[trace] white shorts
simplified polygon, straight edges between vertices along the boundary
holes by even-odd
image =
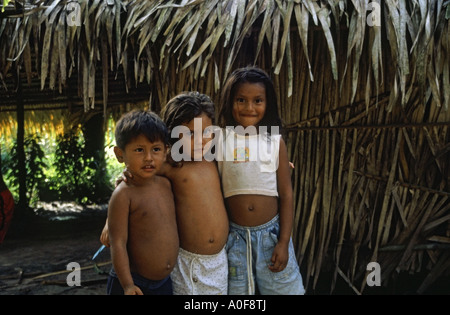
[[[192,253],[180,248],[177,261],[171,275],[174,295],[226,295],[228,288],[228,261],[225,246],[219,253],[212,255],[203,255]]]

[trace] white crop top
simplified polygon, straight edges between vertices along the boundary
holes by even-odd
[[[223,192],[225,198],[239,194],[255,194],[271,196],[278,196],[277,183],[277,171],[279,159],[279,148],[281,135],[258,134],[252,135],[242,135],[235,133],[233,129],[226,128],[221,130],[220,134],[221,138],[217,143],[217,156],[219,173],[221,176]]]

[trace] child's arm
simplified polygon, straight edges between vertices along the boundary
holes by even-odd
[[[118,277],[125,294],[126,295],[142,295],[142,291],[135,285],[131,275],[129,259],[127,250],[128,232],[129,199],[123,188],[117,187],[111,197],[108,210],[108,221],[109,239],[111,246],[111,256],[114,269]]]
[[[278,242],[272,255],[272,261],[273,265],[268,268],[275,273],[281,271],[286,267],[289,257],[288,248],[293,225],[293,217],[294,213],[293,204],[293,196],[290,173],[290,169],[286,145],[283,139],[281,137],[280,142],[279,165],[277,171],[277,178],[279,198],[280,233]]]
[[[103,229],[100,236],[100,242],[107,247],[110,247],[108,226],[108,218],[107,218]]]

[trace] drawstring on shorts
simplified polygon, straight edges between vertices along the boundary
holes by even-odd
[[[251,234],[250,229],[247,229],[246,239],[247,247],[246,260],[247,258],[247,272],[249,295],[254,295],[255,293],[255,287],[253,277],[252,256],[252,255]]]
[[[255,295],[256,287],[253,272],[252,233],[259,231],[262,231],[272,226],[277,223],[279,219],[279,215],[277,213],[270,221],[258,226],[242,226],[237,224],[233,222],[230,222],[231,229],[235,229],[237,233],[237,237],[243,239],[245,238],[246,246],[246,261],[247,275],[248,295]]]
[[[193,291],[192,293],[195,295],[196,294],[195,289],[194,281],[193,276],[194,278],[193,272],[194,266],[194,262],[198,260],[197,256],[196,258],[195,256],[191,261],[190,265],[189,276],[191,284],[191,287]]]

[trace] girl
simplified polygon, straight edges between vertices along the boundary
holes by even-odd
[[[281,126],[274,86],[268,75],[257,67],[247,67],[235,70],[227,81],[222,94],[221,107],[219,114],[220,124],[223,129],[222,141],[218,142],[218,164],[225,201],[230,221],[230,230],[227,245],[229,271],[228,294],[255,294],[256,290],[261,294],[304,294],[302,279],[295,257],[291,236],[293,221],[293,200],[288,157],[285,143],[277,131]]]

